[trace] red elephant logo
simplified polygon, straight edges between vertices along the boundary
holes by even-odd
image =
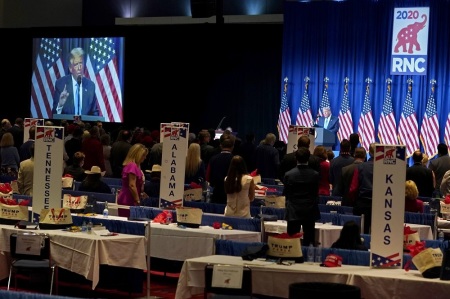
[[[393,154],[395,150],[396,149],[391,149],[387,150],[385,155],[386,157],[386,158],[390,159],[394,158]]]
[[[51,138],[54,131],[54,129],[49,129],[51,130],[47,130],[45,133],[45,136],[43,137],[47,138]]]
[[[422,16],[423,20],[422,22],[416,22],[405,27],[400,30],[397,35],[397,42],[394,48],[394,52],[397,53],[399,52],[399,48],[402,47],[402,52],[413,53],[413,47],[415,47],[417,52],[421,50],[420,45],[417,40],[417,36],[418,32],[424,28],[427,21],[427,17],[424,13]],[[407,47],[408,44],[408,49]]]

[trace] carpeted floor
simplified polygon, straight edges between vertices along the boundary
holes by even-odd
[[[130,293],[126,291],[108,288],[100,286],[93,291],[88,283],[82,283],[78,281],[75,283],[69,283],[65,281],[60,281],[58,288],[58,295],[83,298],[122,299],[131,299],[146,298],[147,294],[146,283],[146,279],[142,288],[142,292],[136,293]],[[167,273],[165,277],[163,273],[157,272],[151,272],[150,281],[150,296],[165,299],[174,299],[178,280],[178,274]],[[18,283],[19,291],[29,292],[44,293],[48,292],[48,284],[41,281],[32,281],[23,277],[18,279]],[[0,289],[7,289],[7,279],[0,281]],[[193,299],[203,299],[203,294],[193,297]]]

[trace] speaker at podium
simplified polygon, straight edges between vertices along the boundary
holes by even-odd
[[[336,138],[336,134],[333,132],[327,129],[320,127],[316,127],[315,130],[316,130],[316,134],[315,145],[322,145],[327,148],[332,149],[332,148],[335,144]]]

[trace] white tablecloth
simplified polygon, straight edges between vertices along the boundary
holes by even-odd
[[[402,269],[373,269],[367,266],[353,266],[345,265],[333,268],[321,267],[317,264],[310,265],[306,264],[295,264],[290,266],[280,265],[263,261],[243,261],[241,257],[216,255],[218,256],[209,256],[186,260],[183,265],[177,286],[176,299],[186,299],[203,292],[204,284],[204,269],[206,264],[248,265],[252,271],[252,285],[253,293],[262,295],[289,298],[289,284],[297,282],[331,282],[355,285],[361,288],[361,298],[368,299],[393,298],[399,299],[420,298],[447,299],[450,293],[450,281],[444,281],[437,279],[426,279],[416,270],[406,271]]]
[[[164,259],[180,261],[190,258],[210,255],[215,253],[215,239],[231,240],[247,242],[258,242],[262,239],[260,232],[237,230],[231,230],[217,229],[207,226],[201,226],[198,228],[180,228],[174,223],[167,225],[156,223],[151,223],[151,242],[150,244],[151,256]]]
[[[324,247],[330,247],[339,237],[342,226],[327,224],[317,223],[315,224],[316,232],[316,240]],[[264,222],[265,232],[268,233],[282,233],[287,231],[287,222],[284,220],[279,220],[275,221]],[[433,238],[431,227],[427,225],[413,224],[405,224],[412,229],[418,231],[421,240],[432,240]]]
[[[126,267],[147,270],[147,265],[145,251],[145,240],[144,236],[121,234],[113,236],[101,236],[79,232],[74,233],[60,230],[36,230],[33,232],[46,233],[51,236],[51,255],[58,266],[83,276],[87,279],[92,281],[92,289],[95,289],[99,281],[100,269],[100,264],[122,267]],[[0,251],[5,252],[9,252],[9,237],[11,233],[16,232],[20,233],[24,231],[5,225],[0,225]]]

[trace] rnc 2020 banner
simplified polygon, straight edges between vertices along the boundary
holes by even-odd
[[[427,51],[428,43],[429,21],[429,7],[414,7],[410,8],[394,8],[392,39],[391,60],[391,75],[427,75]]]

